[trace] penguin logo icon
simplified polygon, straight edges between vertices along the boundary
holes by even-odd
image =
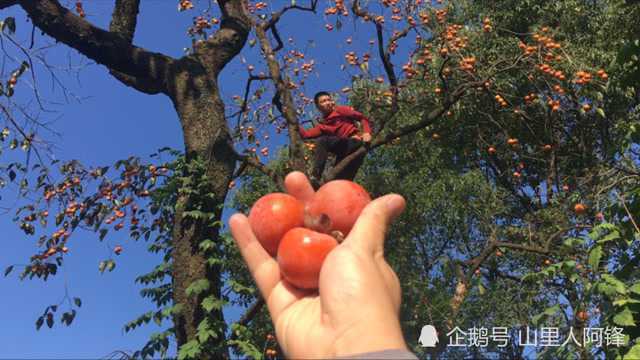
[[[437,331],[435,327],[431,325],[426,325],[422,327],[420,336],[417,342],[423,347],[435,347],[439,341]]]

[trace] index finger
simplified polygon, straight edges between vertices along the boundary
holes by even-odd
[[[280,280],[280,273],[278,264],[267,252],[255,237],[246,216],[238,213],[233,215],[229,220],[230,229],[233,237],[236,242],[241,254],[248,266],[251,274],[264,298],[267,299],[276,285]]]
[[[295,171],[288,174],[285,178],[284,184],[286,189],[288,193],[304,203],[309,202],[315,193],[313,188],[305,174],[299,171]]]

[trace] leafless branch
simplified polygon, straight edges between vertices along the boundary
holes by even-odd
[[[100,29],[62,6],[58,0],[19,0],[20,4],[36,26],[53,38],[75,49],[97,62],[106,66],[110,69],[135,77],[146,79],[155,85],[152,94],[166,90],[166,83],[167,73],[174,60],[168,56],[150,51],[134,46],[122,35]]]

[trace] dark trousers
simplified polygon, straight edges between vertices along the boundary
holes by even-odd
[[[320,181],[329,153],[336,154],[336,165],[343,159],[361,146],[362,142],[358,140],[349,138],[342,138],[335,136],[321,136],[315,140],[316,148],[315,146],[313,169],[311,175]],[[365,157],[364,154],[350,162],[348,166],[335,177],[338,179],[344,179],[353,180],[359,168],[363,162]]]

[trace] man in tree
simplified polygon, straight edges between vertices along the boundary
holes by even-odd
[[[323,117],[319,124],[308,130],[300,127],[300,134],[303,139],[310,139],[315,138],[315,147],[313,167],[310,179],[315,188],[319,184],[329,152],[334,153],[336,157],[335,164],[339,162],[362,145],[371,141],[371,131],[369,119],[359,112],[348,106],[337,106],[328,92],[322,91],[315,94],[314,99],[315,104]],[[336,178],[353,179],[364,158],[364,154],[352,161]]]

